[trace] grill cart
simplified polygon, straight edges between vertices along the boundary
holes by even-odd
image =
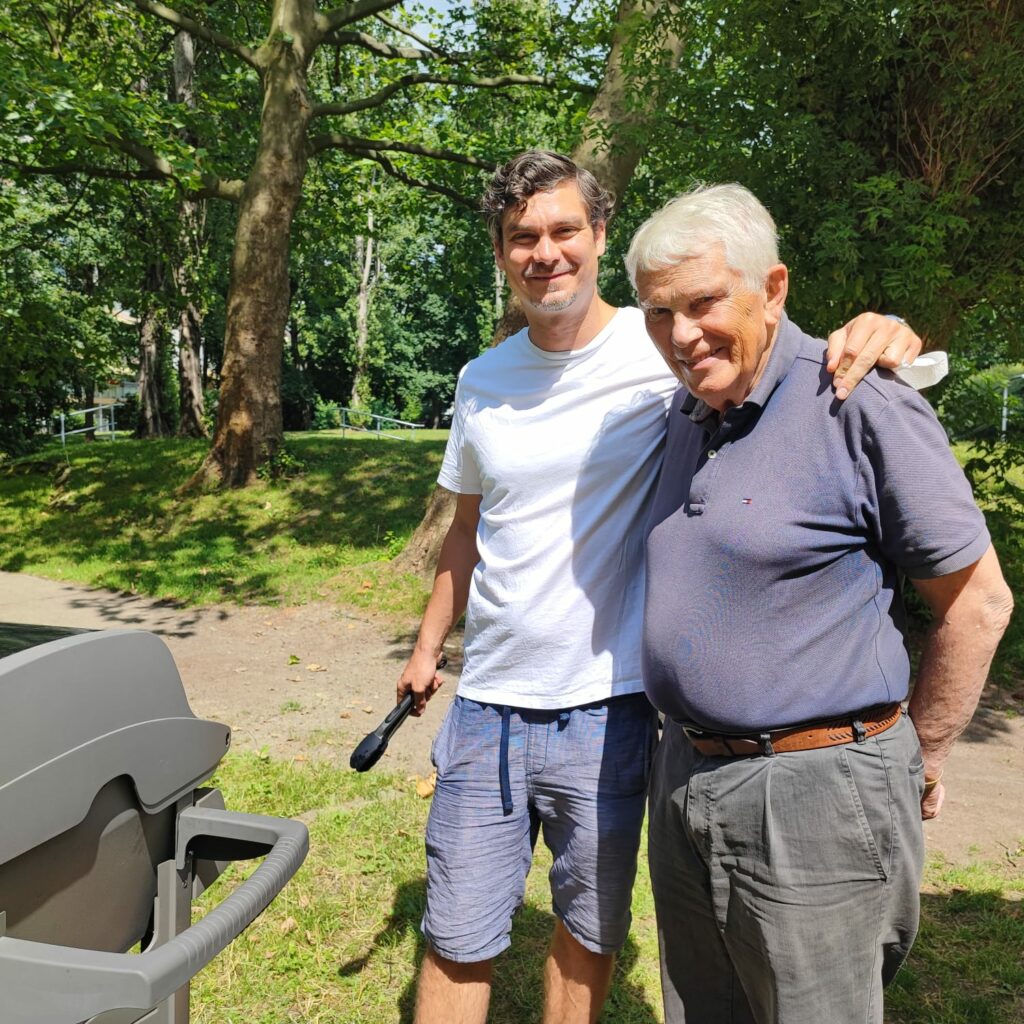
[[[298,821],[226,811],[219,790],[198,788],[213,772],[231,743],[229,727],[193,716],[171,655],[161,639],[149,633],[124,630],[90,632],[0,624],[0,1020],[5,1024],[188,1024],[188,981],[262,912],[300,866],[308,850],[308,830]],[[190,904],[231,860],[265,857],[251,876],[195,924],[190,924]]]

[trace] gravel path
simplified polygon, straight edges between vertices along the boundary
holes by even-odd
[[[173,654],[195,714],[232,725],[235,749],[267,749],[277,757],[328,758],[346,765],[352,748],[393,706],[395,680],[411,645],[414,623],[402,627],[327,603],[285,608],[228,605],[196,609],[19,574],[0,573],[0,621],[94,628],[147,629],[162,636]],[[928,848],[960,863],[976,856],[1024,865],[1024,717],[983,707],[954,751],[946,771],[948,794],[942,817],[926,826]],[[410,718],[394,739],[380,767],[412,775],[428,776],[430,742],[456,687],[461,658],[453,651],[444,674],[447,681],[420,720]]]

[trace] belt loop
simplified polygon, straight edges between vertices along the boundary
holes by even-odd
[[[775,756],[775,752],[772,744],[770,732],[762,732],[759,737],[761,742],[762,754],[765,756]]]
[[[862,722],[858,719],[853,719],[851,724],[857,744],[863,744],[867,738],[867,732]]]
[[[503,813],[508,816],[513,810],[513,803],[510,783],[508,757],[511,707],[506,705],[502,709],[502,722],[499,757],[499,780]]]

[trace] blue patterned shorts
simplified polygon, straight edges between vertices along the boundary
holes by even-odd
[[[643,694],[633,694],[596,705],[553,711],[498,707],[455,697],[435,741],[432,756],[439,775],[427,825],[427,906],[421,930],[439,956],[459,962],[476,962],[491,958],[509,946],[512,915],[522,902],[534,845],[540,832],[554,859],[550,875],[553,910],[576,940],[592,952],[611,953],[621,948],[629,929],[631,896],[653,750],[657,740],[657,715]]]

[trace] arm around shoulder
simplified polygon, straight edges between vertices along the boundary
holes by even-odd
[[[936,617],[924,648],[909,710],[920,740],[928,785],[922,804],[923,818],[935,817],[943,800],[942,770],[952,746],[972,718],[999,641],[1007,628],[1013,607],[1013,595],[1004,580],[995,549],[990,545],[979,561],[967,567],[937,578],[911,580]]]

